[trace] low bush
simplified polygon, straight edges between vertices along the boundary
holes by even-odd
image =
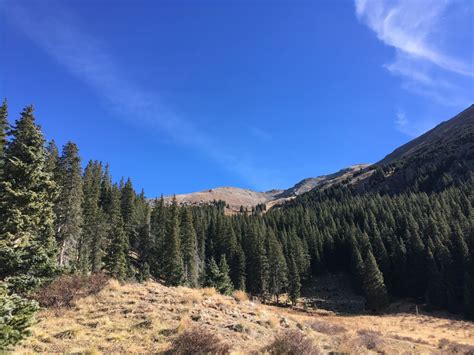
[[[381,337],[381,333],[377,331],[367,330],[360,330],[357,332],[359,336],[358,341],[358,343],[362,346],[363,346],[369,350],[381,350],[382,346],[384,342],[382,338]]]
[[[347,329],[342,326],[320,321],[315,321],[311,323],[311,328],[316,331],[320,333],[330,335],[334,335],[343,333],[347,332]]]
[[[272,343],[263,350],[263,352],[267,352],[271,354],[284,355],[317,355],[321,354],[320,350],[316,347],[312,340],[306,336],[303,332],[296,330],[287,330],[282,332],[277,335]]]
[[[444,338],[440,340],[439,339],[438,347],[443,350],[443,353],[450,354],[455,354],[474,355],[474,346],[450,341]]]
[[[234,299],[238,302],[242,302],[250,300],[249,299],[247,293],[246,293],[243,291],[239,290],[235,290],[232,295]]]
[[[229,353],[230,347],[227,343],[221,341],[221,339],[211,332],[202,327],[195,326],[189,329],[180,334],[172,343],[170,348],[167,352],[168,354],[191,355],[200,355],[215,354],[220,355]]]
[[[109,279],[108,275],[104,273],[97,273],[89,275],[64,275],[57,278],[37,292],[34,297],[42,307],[69,307],[73,306],[76,300],[100,292],[106,285]]]

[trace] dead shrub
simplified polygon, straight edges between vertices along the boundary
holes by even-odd
[[[347,332],[347,329],[342,326],[325,322],[319,321],[315,321],[311,323],[311,328],[316,331],[320,333],[330,335],[334,335],[343,333]]]
[[[474,346],[471,345],[458,343],[450,341],[444,338],[440,340],[439,339],[438,348],[443,349],[443,353],[448,354],[455,354],[474,355]]]
[[[216,295],[217,292],[215,288],[211,287],[205,287],[207,288],[203,288],[202,291],[203,295],[206,296],[210,297]]]
[[[360,330],[357,332],[359,336],[358,341],[359,345],[363,346],[369,350],[381,350],[381,348],[384,342],[382,338],[381,337],[381,333],[377,331],[367,330]]]
[[[274,341],[263,350],[263,352],[267,352],[271,354],[286,355],[317,355],[321,354],[320,350],[316,347],[312,340],[306,336],[303,332],[296,330],[287,330],[280,333],[275,337]]]
[[[170,348],[167,352],[167,354],[192,355],[196,354],[200,355],[209,354],[229,354],[230,346],[224,342],[212,332],[209,331],[202,327],[196,326],[185,331],[176,338],[173,341]]]
[[[57,278],[36,293],[34,298],[38,301],[41,306],[46,307],[53,307],[57,308],[62,307],[72,307],[76,300],[99,292],[106,286],[109,276],[104,273],[96,273],[89,275],[64,275]]]
[[[244,293],[246,292],[239,290],[235,290],[232,295],[235,300],[240,303],[241,302],[248,301],[249,299],[247,293]]]

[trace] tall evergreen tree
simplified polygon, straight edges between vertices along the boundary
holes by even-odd
[[[223,294],[226,295],[231,295],[234,288],[231,280],[229,274],[229,267],[227,263],[225,254],[222,254],[219,265],[219,277],[217,282],[218,284],[218,291]]]
[[[100,206],[101,184],[103,172],[101,163],[97,161],[90,161],[84,170],[83,187],[83,193],[84,195],[82,207],[84,224],[83,225],[81,238],[78,246],[79,250],[79,269],[84,272],[91,271],[100,271],[102,267],[102,260],[104,253],[104,235],[106,228],[105,220],[103,211]]]
[[[191,287],[198,287],[198,276],[199,272],[198,267],[199,264],[197,247],[196,234],[193,224],[193,220],[191,211],[188,207],[182,210],[182,219],[180,231],[181,231],[181,252],[183,257],[184,277],[184,283]]]
[[[269,230],[267,238],[267,251],[269,263],[269,291],[272,295],[276,297],[277,302],[279,302],[279,295],[283,292],[287,285],[288,280],[287,273],[288,271],[286,262],[281,246],[272,230]]]
[[[46,155],[44,145],[45,141],[39,126],[36,124],[32,106],[26,106],[11,132],[12,139],[7,146],[5,153],[4,178],[0,183],[0,214],[2,218],[0,225],[0,279],[8,278],[10,283],[19,291],[26,291],[37,286],[44,280],[52,276],[55,271],[56,248],[54,233],[53,193],[55,186],[50,173],[46,171]]]
[[[293,305],[296,305],[297,301],[300,296],[301,284],[300,277],[296,263],[293,255],[291,253],[288,264],[289,276],[288,294],[289,298]]]
[[[0,108],[0,182],[3,178],[1,177],[3,176],[4,156],[8,141],[9,124],[8,119],[8,104],[5,98]]]
[[[366,298],[366,305],[368,309],[375,311],[380,311],[384,309],[388,304],[388,298],[386,288],[384,282],[383,276],[379,269],[375,259],[370,249],[367,254],[364,266],[363,282],[364,294]]]
[[[120,191],[118,186],[113,186],[111,193],[110,213],[109,228],[108,233],[109,239],[107,242],[106,253],[104,259],[105,269],[109,271],[113,276],[120,280],[126,279],[128,268],[127,255],[128,257],[128,245],[121,213],[120,198]]]
[[[77,146],[73,142],[68,142],[63,148],[62,154],[58,162],[57,171],[57,180],[59,187],[59,196],[55,205],[56,221],[56,239],[59,251],[59,265],[66,266],[75,267],[78,259],[78,245],[82,230],[82,200],[83,196],[82,177],[81,159],[80,159]]]
[[[180,244],[179,213],[179,208],[177,204],[176,197],[173,197],[172,203],[169,212],[169,217],[167,221],[166,232],[163,247],[163,277],[166,285],[177,286],[181,284],[183,280],[183,263]]]

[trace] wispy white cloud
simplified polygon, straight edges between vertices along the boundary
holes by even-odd
[[[402,87],[411,92],[425,97],[438,104],[462,108],[471,104],[474,98],[474,61],[472,47],[474,40],[473,26],[474,20],[473,2],[469,0],[450,1],[443,0],[355,0],[355,8],[357,17],[374,32],[379,40],[385,44],[395,49],[394,60],[383,65],[389,72],[402,78]],[[405,123],[405,127],[416,124],[415,120]],[[465,33],[460,40],[459,33]]]
[[[229,152],[225,152],[215,140],[193,124],[189,119],[185,119],[170,109],[155,93],[147,91],[122,75],[124,70],[118,66],[117,61],[107,52],[105,43],[101,43],[96,37],[89,35],[75,24],[75,20],[72,15],[63,9],[56,7],[55,10],[62,13],[48,14],[45,10],[38,13],[30,8],[10,1],[6,7],[6,15],[11,23],[23,32],[37,45],[48,53],[51,57],[75,76],[86,83],[105,101],[106,105],[123,119],[133,123],[156,130],[157,133],[166,135],[176,144],[194,149],[208,157],[229,171],[238,175],[255,188],[266,188],[275,172],[255,166],[252,162],[245,160]]]

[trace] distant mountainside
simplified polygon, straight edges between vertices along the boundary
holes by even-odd
[[[373,166],[374,173],[361,184],[365,189],[383,191],[395,193],[410,189],[414,191],[423,191],[427,192],[440,190],[456,182],[468,180],[474,171],[474,105],[472,105],[451,119],[440,124],[431,130],[395,150]]]
[[[230,211],[238,211],[242,205],[245,208],[251,208],[262,203],[268,208],[276,204],[280,204],[315,188],[326,188],[344,180],[352,177],[370,165],[368,164],[359,164],[341,170],[332,174],[315,177],[307,178],[299,182],[290,188],[285,190],[280,190],[276,189],[264,192],[253,191],[253,190],[234,187],[221,187],[192,193],[175,195],[179,205],[203,205],[211,203],[214,201],[225,201]],[[169,202],[173,196],[166,196],[165,201]]]
[[[273,190],[262,192],[234,187],[221,187],[192,193],[176,195],[176,199],[180,205],[203,205],[218,201],[225,201],[229,211],[238,211],[241,206],[248,208],[263,204],[268,208],[285,202],[312,190],[323,189],[337,185],[350,185],[359,191],[375,191],[395,193],[411,189],[423,191],[439,190],[448,186],[456,180],[467,178],[474,169],[474,104],[453,118],[440,124],[431,130],[396,149],[376,164],[360,164],[351,166],[332,174],[307,178],[302,180],[286,190]],[[172,196],[168,196],[164,198],[168,203]]]
[[[378,165],[386,165],[394,163],[398,161],[416,158],[428,158],[433,155],[444,149],[446,145],[453,146],[451,152],[455,152],[462,155],[472,149],[474,142],[473,136],[474,132],[474,105],[472,105],[451,119],[441,123],[437,126],[419,137],[403,145],[395,150],[378,163]],[[472,162],[472,155],[470,158]]]

